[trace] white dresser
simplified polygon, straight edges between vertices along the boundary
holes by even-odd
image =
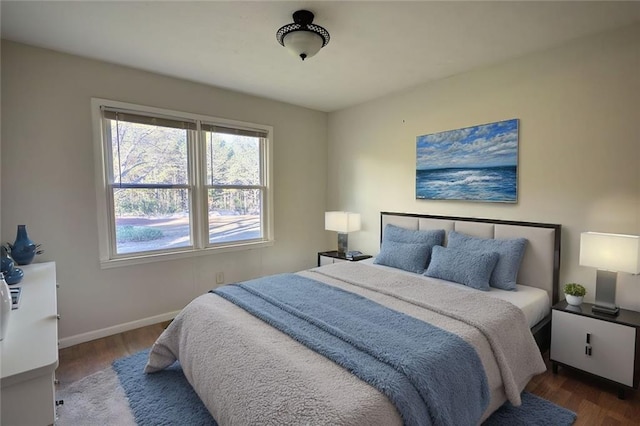
[[[1,426],[23,425],[36,426],[53,424],[55,419],[55,403],[54,376],[58,361],[58,332],[56,266],[54,262],[45,262],[20,267],[24,270],[24,279],[17,285],[22,287],[20,307],[12,311],[6,335],[0,343],[0,356],[1,392],[0,396]]]

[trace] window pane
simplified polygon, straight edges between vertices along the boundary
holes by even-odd
[[[187,189],[124,189],[114,188],[114,201],[116,225],[116,253],[119,254],[150,251],[191,246],[189,204],[189,193]]]
[[[256,137],[235,135],[206,131],[205,136],[207,163],[207,183],[213,185],[260,185],[260,138]]]
[[[141,184],[184,184],[188,183],[187,136],[188,130],[113,120],[109,120],[111,127],[111,146],[112,150],[114,183]]]
[[[258,189],[243,189],[237,190],[209,189],[209,243],[213,244],[244,240],[259,239],[263,237],[261,222],[262,190]]]

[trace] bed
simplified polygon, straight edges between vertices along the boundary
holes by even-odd
[[[546,313],[539,320],[531,324],[532,332],[542,354],[549,349],[551,334],[551,306],[557,303],[560,297],[559,283],[561,245],[561,225],[556,224],[447,216],[389,212],[382,212],[380,224],[381,242],[386,225],[390,224],[409,229],[443,229],[448,233],[453,230],[466,234],[482,238],[492,238],[503,239],[521,237],[527,239],[527,247],[519,269],[517,282],[524,290],[535,289],[543,289],[547,294],[551,304],[541,309]],[[527,301],[515,301],[522,308]],[[512,293],[513,298],[519,297]]]
[[[190,384],[219,424],[315,424],[372,425],[429,424],[479,424],[507,400],[517,405],[528,380],[545,370],[540,351],[548,341],[550,304],[557,302],[560,243],[560,225],[385,212],[381,214],[381,251],[375,261],[343,262],[290,274],[282,274],[220,288],[199,297],[184,308],[153,345],[145,372],[152,373],[179,361]],[[493,279],[502,255],[494,251],[472,253],[455,246],[466,238],[473,243],[527,241],[517,271],[516,290],[481,290],[440,278],[450,272],[459,281],[469,280],[473,285],[487,281],[486,270]],[[431,245],[423,273],[393,267],[393,262],[384,261],[386,254],[400,253],[393,235],[442,238],[441,244]],[[418,260],[424,243],[402,242]],[[451,261],[463,253],[471,266],[451,268]]]

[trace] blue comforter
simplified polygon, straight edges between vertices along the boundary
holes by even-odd
[[[384,394],[394,403],[406,425],[476,425],[488,405],[490,397],[485,373],[479,357],[472,346],[456,335],[352,293],[294,274],[281,274],[221,287],[211,291],[232,302],[308,347],[337,363]]]

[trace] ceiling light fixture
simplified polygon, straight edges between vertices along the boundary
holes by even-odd
[[[277,41],[294,55],[304,60],[313,56],[323,47],[329,43],[330,36],[327,30],[320,26],[313,24],[314,14],[306,10],[299,10],[293,13],[293,17],[294,23],[288,24],[282,27],[278,30],[276,35]]]

